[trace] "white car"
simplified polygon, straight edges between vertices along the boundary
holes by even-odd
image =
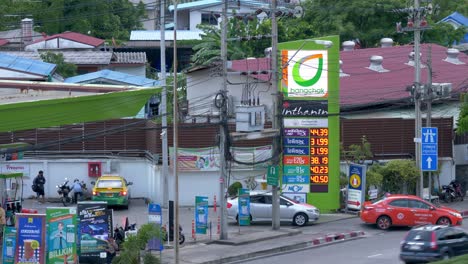
[[[280,221],[284,222],[291,221],[293,225],[302,226],[306,225],[309,222],[314,222],[318,220],[321,212],[315,206],[298,202],[280,194]],[[272,192],[258,192],[252,191],[250,194],[250,218],[252,222],[259,221],[272,221]],[[227,212],[229,218],[238,221],[238,197],[233,198],[229,198],[227,202]]]

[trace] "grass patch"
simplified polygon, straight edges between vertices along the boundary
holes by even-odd
[[[458,257],[447,260],[440,261],[434,262],[431,263],[436,264],[464,264],[468,263],[468,254],[466,255],[458,256]]]

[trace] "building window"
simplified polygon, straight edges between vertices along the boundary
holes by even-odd
[[[202,14],[201,21],[202,24],[217,25],[218,25],[218,22],[216,17],[212,14]]]

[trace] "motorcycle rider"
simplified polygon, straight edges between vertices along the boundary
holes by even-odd
[[[78,201],[78,196],[80,196],[80,200],[83,195],[82,185],[81,184],[79,180],[80,179],[75,179],[71,189],[74,193],[74,203],[77,203]]]

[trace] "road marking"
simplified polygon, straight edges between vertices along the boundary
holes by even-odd
[[[376,255],[372,255],[368,256],[368,258],[372,258],[377,257],[383,255],[381,254],[374,254]]]

